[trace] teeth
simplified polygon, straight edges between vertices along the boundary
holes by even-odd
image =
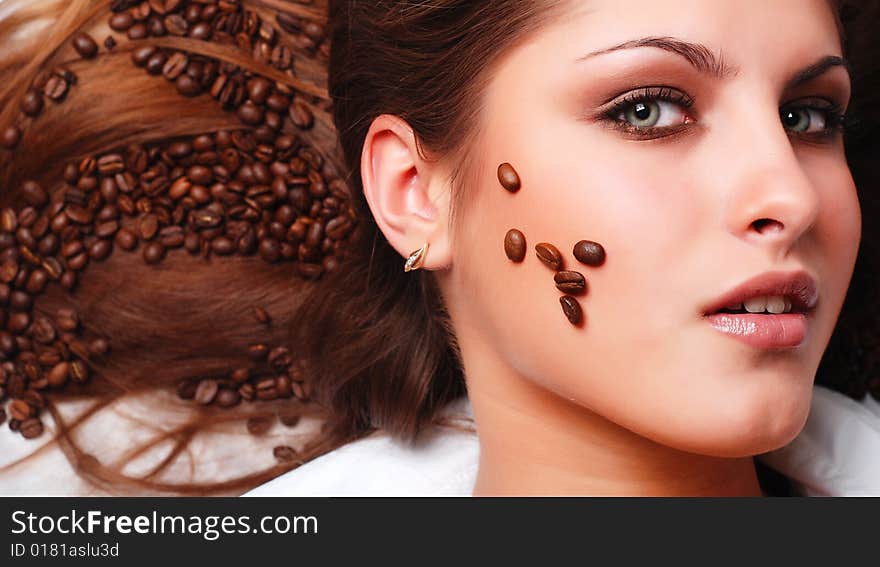
[[[767,297],[757,297],[748,300],[744,302],[744,306],[746,311],[750,313],[763,313],[767,306]]]
[[[767,311],[772,314],[780,314],[784,312],[785,308],[785,297],[780,296],[767,297]]]
[[[779,314],[791,312],[792,308],[792,303],[789,298],[782,296],[760,296],[748,300],[741,304],[734,304],[726,306],[726,309],[733,311],[744,311],[754,314],[768,313],[773,314]]]

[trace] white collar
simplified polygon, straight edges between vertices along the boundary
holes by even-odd
[[[377,434],[346,445],[322,456],[251,491],[246,496],[470,496],[476,477],[480,448],[475,434],[456,428],[437,427],[423,436],[415,446],[404,445],[383,434]],[[880,404],[869,397],[861,403],[842,395],[821,387],[815,387],[808,423],[799,436],[786,447],[758,457],[766,464],[795,481],[802,493],[809,495],[880,495]],[[458,426],[469,427],[470,406],[465,398],[450,405],[446,413],[457,420]]]

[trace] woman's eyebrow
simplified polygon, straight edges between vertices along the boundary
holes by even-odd
[[[739,73],[738,68],[727,64],[720,55],[716,56],[709,48],[702,44],[690,42],[671,37],[647,37],[625,42],[615,46],[595,51],[577,59],[578,62],[609,53],[622,50],[646,47],[650,47],[662,49],[683,57],[700,72],[708,74],[720,79]]]
[[[822,58],[815,63],[808,66],[794,75],[794,76],[787,84],[787,89],[792,89],[810,81],[824,74],[833,68],[843,67],[851,77],[851,65],[847,60],[841,57],[829,55]]]
[[[615,46],[595,51],[581,57],[577,61],[583,61],[601,55],[622,50],[647,47],[659,48],[683,57],[695,68],[700,72],[721,79],[738,74],[740,69],[726,63],[721,55],[717,55],[705,45],[686,41],[672,37],[646,37],[639,39],[628,41]],[[849,62],[838,56],[829,55],[821,58],[816,62],[797,72],[787,83],[787,88],[791,89],[812,80],[833,68],[843,67],[851,74]]]

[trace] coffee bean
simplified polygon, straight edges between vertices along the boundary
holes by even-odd
[[[289,116],[293,124],[297,127],[303,130],[308,130],[312,128],[314,124],[314,115],[308,105],[302,101],[296,100],[289,106]]]
[[[184,380],[179,383],[177,389],[177,394],[180,399],[189,400],[194,399],[196,390],[199,384],[197,381],[191,380]]]
[[[278,113],[283,113],[287,111],[290,105],[290,101],[288,97],[278,93],[275,93],[267,97],[266,102],[266,106],[271,110]]]
[[[223,216],[210,211],[204,210],[202,211],[198,211],[192,215],[193,221],[197,228],[208,229],[219,227],[223,222]]]
[[[18,350],[16,341],[12,334],[6,331],[0,331],[0,351],[8,357],[13,356]],[[10,395],[12,395],[12,391],[9,387]]]
[[[255,417],[252,417],[247,420],[247,429],[250,434],[255,435],[262,435],[268,432],[271,428],[273,424],[273,418],[269,416],[259,416]]]
[[[104,46],[107,51],[114,51],[117,46],[116,39],[112,36],[107,36],[103,42]]]
[[[223,408],[228,408],[233,407],[239,404],[241,400],[241,397],[237,390],[227,389],[223,389],[218,392],[215,401],[216,405]]]
[[[212,250],[219,255],[229,255],[235,252],[235,244],[231,238],[223,236],[213,239],[212,244]]]
[[[103,176],[112,176],[125,170],[125,159],[119,154],[108,154],[101,157],[97,160],[97,171]]]
[[[72,44],[74,48],[81,57],[85,59],[92,59],[98,54],[98,45],[89,35],[83,32],[79,32],[72,37]]]
[[[586,240],[580,240],[574,247],[573,252],[576,259],[582,263],[591,266],[599,266],[604,263],[606,256],[604,248],[598,243]]]
[[[259,243],[259,255],[266,261],[272,263],[277,262],[281,257],[279,241],[271,238],[262,238]]]
[[[36,221],[39,215],[37,211],[32,206],[27,206],[19,212],[18,219],[19,225],[22,227],[30,228]]]
[[[578,294],[584,292],[586,288],[586,281],[583,275],[575,271],[560,271],[555,274],[554,279],[557,288],[561,291],[568,294]]]
[[[8,407],[11,418],[21,421],[24,421],[32,417],[35,413],[33,408],[23,400],[17,399],[11,402]]]
[[[272,83],[267,79],[260,77],[256,77],[247,82],[247,88],[248,96],[252,102],[258,105],[264,104],[269,96],[272,92]]]
[[[509,163],[502,163],[498,168],[497,172],[498,180],[505,189],[512,193],[518,192],[521,187],[521,181],[517,173]]]
[[[199,22],[194,25],[190,31],[189,34],[192,38],[205,41],[210,39],[213,33],[213,29],[211,25],[207,22]]]
[[[504,249],[506,254],[509,259],[515,262],[521,262],[525,259],[527,245],[525,237],[523,233],[516,229],[510,229],[507,233],[504,240]]]
[[[130,251],[137,247],[138,240],[137,236],[129,228],[121,228],[116,234],[115,241],[118,246],[124,250]]]
[[[289,410],[280,412],[278,416],[280,422],[284,425],[288,427],[293,427],[297,425],[300,421],[301,417],[298,413]]]
[[[110,221],[100,223],[95,226],[95,235],[99,238],[109,238],[113,236],[119,229],[119,225],[118,221],[112,220],[108,220]]]
[[[148,214],[141,218],[139,225],[139,233],[141,238],[145,240],[150,240],[158,233],[159,223],[157,216],[153,214]]]
[[[207,185],[211,183],[213,179],[213,173],[211,169],[203,166],[192,166],[187,171],[187,177],[194,183],[200,185]]]
[[[119,32],[127,31],[134,23],[134,19],[129,12],[121,12],[113,15],[109,21],[109,27],[113,30]]]
[[[536,245],[536,252],[538,259],[555,271],[560,271],[563,267],[563,262],[562,255],[556,247],[548,243],[540,243]]]
[[[202,405],[207,405],[214,401],[218,391],[218,383],[214,380],[210,379],[206,379],[199,382],[194,395],[194,398],[196,402]]]
[[[28,328],[31,322],[30,314],[25,312],[19,312],[10,314],[7,324],[8,330],[16,334],[24,333]]]
[[[173,225],[163,228],[159,233],[159,242],[167,249],[177,248],[183,245],[185,238],[183,228],[179,226]]]
[[[178,14],[172,14],[165,17],[163,21],[165,29],[167,30],[169,34],[177,36],[185,36],[189,28],[189,24],[184,17]]]
[[[19,311],[30,311],[32,304],[32,297],[27,293],[16,290],[11,293],[9,302],[12,309]]]
[[[69,219],[78,224],[91,224],[93,219],[93,215],[91,211],[84,207],[75,205],[68,205],[65,209],[65,213]]]
[[[138,40],[143,39],[149,36],[149,31],[146,25],[142,22],[138,22],[133,25],[127,30],[127,37],[131,40]]]
[[[26,439],[33,439],[41,436],[44,430],[42,422],[37,418],[32,418],[20,423],[19,429],[22,435]]]
[[[264,119],[264,112],[262,108],[251,101],[247,101],[238,108],[237,114],[240,120],[245,124],[253,126],[261,124]]]
[[[298,456],[297,452],[293,448],[289,446],[283,445],[285,446],[278,446],[274,447],[273,452],[274,457],[280,461],[287,462],[296,460]]]
[[[75,360],[70,363],[70,374],[73,379],[78,383],[84,383],[88,380],[89,374],[88,368],[85,363],[79,360]]]
[[[66,271],[61,275],[60,282],[61,286],[66,290],[70,292],[76,287],[78,281],[78,277],[76,273],[71,271]]]
[[[106,259],[112,251],[112,244],[107,240],[99,239],[92,244],[89,248],[89,256],[96,261],[100,261]]]
[[[156,264],[164,258],[165,252],[164,246],[158,242],[154,241],[149,243],[144,247],[143,254],[143,258],[147,264]]]
[[[559,298],[564,314],[573,325],[577,325],[581,323],[583,316],[581,307],[577,300],[573,297],[568,295],[565,295]]]
[[[63,387],[67,383],[70,372],[70,366],[68,362],[60,362],[53,367],[49,372],[47,376],[50,386],[57,388]]]
[[[251,359],[257,362],[265,360],[268,354],[269,350],[268,346],[264,344],[254,344],[249,346],[248,350],[248,354]]]
[[[144,65],[147,71],[150,75],[157,76],[162,74],[165,66],[168,61],[168,57],[166,53],[162,52],[155,52],[150,55]]]
[[[35,294],[41,293],[45,288],[48,282],[48,273],[42,269],[36,269],[32,271],[27,280],[26,289],[28,293]]]
[[[162,72],[166,79],[171,80],[175,80],[184,73],[189,63],[189,58],[182,52],[175,52],[168,60],[164,66]]]
[[[62,77],[53,74],[44,87],[44,94],[53,101],[58,102],[62,100],[66,96],[69,86],[68,82]]]
[[[4,208],[0,213],[0,230],[6,233],[12,233],[17,230],[18,224],[16,213],[12,208]]]
[[[76,331],[79,325],[79,318],[77,313],[73,309],[65,308],[59,308],[56,313],[56,323],[61,331],[71,332]]]
[[[20,142],[22,135],[21,130],[16,126],[10,126],[3,130],[2,136],[0,136],[0,142],[6,149],[14,149]]]
[[[28,204],[37,208],[41,208],[50,201],[47,193],[36,181],[28,180],[22,184],[21,189],[24,199]]]
[[[193,97],[199,95],[202,90],[200,83],[188,75],[185,74],[178,77],[175,83],[176,88],[181,95],[188,97]]]
[[[22,112],[26,115],[32,117],[36,117],[42,112],[44,105],[43,96],[41,92],[32,88],[27,91],[23,97],[21,105]]]

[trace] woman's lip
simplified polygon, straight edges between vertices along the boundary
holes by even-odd
[[[789,298],[792,303],[792,311],[801,313],[812,311],[816,307],[818,300],[818,292],[816,280],[810,274],[803,270],[791,272],[768,272],[752,278],[735,287],[719,297],[701,309],[702,315],[711,315],[716,314],[727,306],[741,304],[752,298],[764,296],[781,296]]]
[[[768,349],[779,348],[792,348],[800,346],[805,340],[809,324],[808,317],[803,313],[763,314],[745,314],[719,313],[705,317],[716,330],[756,348]]]

